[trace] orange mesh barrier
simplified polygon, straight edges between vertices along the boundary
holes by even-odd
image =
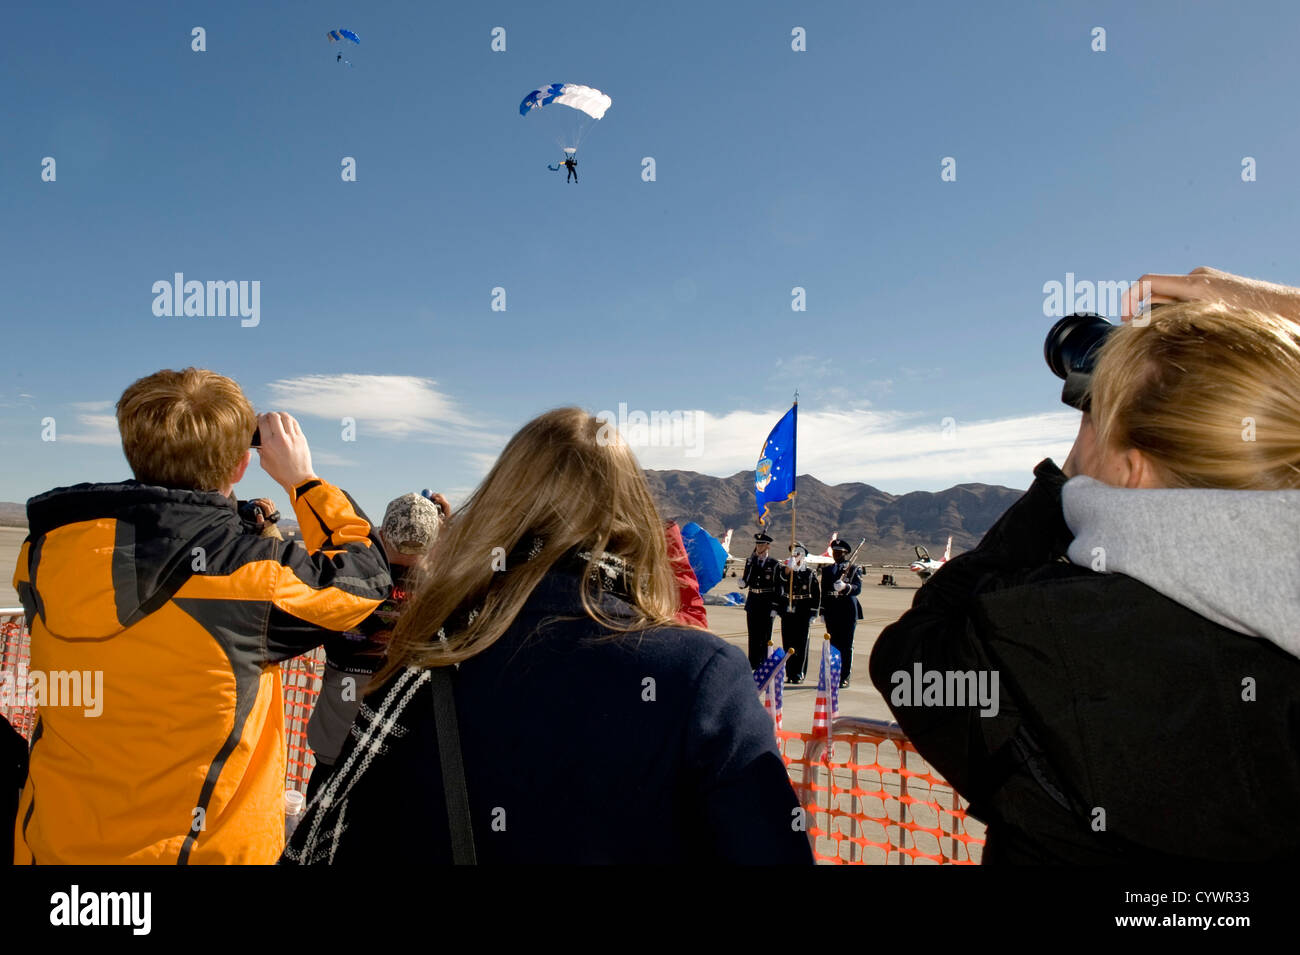
[[[984,842],[984,825],[967,814],[965,801],[932,770],[910,744],[896,724],[880,721],[843,718],[834,721],[831,746],[809,733],[777,732],[784,761],[805,811],[810,839],[817,862],[827,864],[979,864]]]
[[[307,726],[321,689],[324,670],[324,650],[319,647],[308,653],[281,664],[281,677],[284,702],[286,739],[287,745],[286,789],[296,789],[305,794],[311,771],[316,762],[307,741]]]
[[[25,623],[25,615],[21,613],[0,612],[0,713],[25,739],[29,739],[34,731],[36,718],[36,707],[27,703],[28,696],[26,691],[29,662],[29,636]]]

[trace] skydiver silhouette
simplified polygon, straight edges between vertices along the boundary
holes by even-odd
[[[576,165],[576,159],[569,155],[562,164],[567,168],[568,172],[566,179],[566,183],[570,181],[577,182]]]

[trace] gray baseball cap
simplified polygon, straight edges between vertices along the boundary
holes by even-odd
[[[441,513],[439,507],[427,498],[415,493],[409,493],[392,500],[386,509],[381,530],[386,545],[404,555],[419,555],[427,551],[436,540],[441,524]]]

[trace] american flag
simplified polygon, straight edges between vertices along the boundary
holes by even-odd
[[[753,674],[759,696],[765,708],[774,719],[775,729],[779,731],[782,727],[783,688],[785,667],[789,660],[789,655],[782,649],[777,649],[770,643],[768,656]]]
[[[822,655],[813,720],[813,735],[829,738],[831,721],[838,716],[838,692],[841,670],[841,653],[833,647],[828,637],[824,637],[822,643]]]

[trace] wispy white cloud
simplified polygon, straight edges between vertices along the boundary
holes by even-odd
[[[275,408],[296,414],[339,421],[346,416],[355,419],[358,433],[396,439],[476,447],[502,445],[508,436],[499,432],[491,423],[467,413],[447,394],[437,389],[433,380],[411,376],[342,374],[338,375],[313,375],[270,382],[269,387]]]
[[[1063,461],[1078,428],[1079,414],[1067,411],[971,421],[921,414],[864,409],[808,411],[800,406],[798,471],[828,483],[859,482],[910,488],[949,486],[953,483],[985,481],[992,476],[1019,472],[1028,476],[1034,464],[1047,456]],[[720,415],[689,411],[674,436],[677,443],[669,447],[667,429],[645,429],[640,436],[630,428],[627,437],[643,467],[655,469],[684,469],[721,476],[752,469],[763,441],[784,410],[764,412],[735,411]]]
[[[71,433],[60,428],[56,433],[56,440],[72,443],[107,446],[120,445],[121,440],[115,415],[111,414],[101,414],[83,413],[75,416],[80,431]],[[82,403],[89,405],[98,403]],[[74,407],[80,406],[74,403]]]
[[[102,400],[100,401],[74,402],[70,403],[70,407],[80,411],[90,413],[101,412],[116,408],[116,403],[111,400]]]
[[[312,449],[313,464],[332,468],[341,467],[357,467],[360,462],[346,456],[324,451]]]

